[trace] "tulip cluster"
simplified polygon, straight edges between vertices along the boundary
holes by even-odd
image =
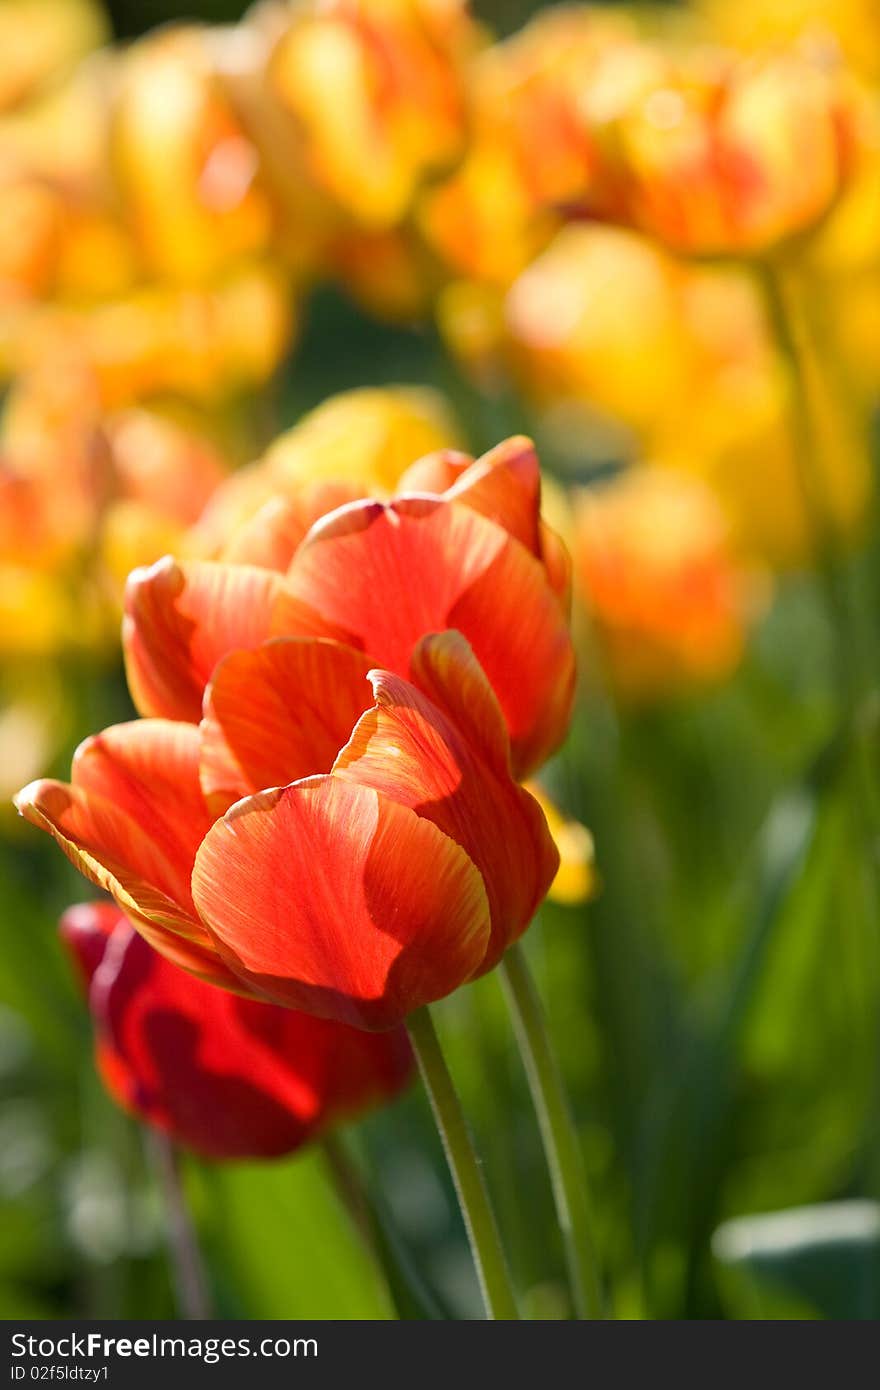
[[[18,0],[4,9],[2,40],[18,57],[0,97],[0,367],[14,382],[2,425],[1,608],[4,649],[22,641],[46,651],[104,642],[124,573],[168,550],[214,556],[258,497],[267,503],[297,475],[347,484],[349,467],[332,436],[279,445],[203,510],[226,470],[266,449],[254,429],[255,400],[288,354],[309,287],[331,279],[384,318],[437,322],[460,367],[490,394],[513,385],[539,414],[547,439],[582,475],[598,460],[692,472],[718,496],[738,557],[783,568],[815,558],[815,529],[801,489],[790,376],[751,265],[769,257],[809,271],[816,311],[850,377],[852,411],[823,400],[821,483],[829,529],[841,540],[857,534],[872,497],[863,426],[876,397],[880,116],[870,57],[871,20],[859,7],[739,8],[736,24],[708,3],[674,24],[584,5],[547,10],[510,39],[494,44],[461,0],[345,0],[260,3],[235,27],[177,25],[114,48],[96,0]],[[412,441],[372,479],[357,468],[356,488],[388,494],[412,456],[459,439],[446,419],[433,439]],[[786,46],[754,52],[762,39]]]
[[[494,1220],[432,1033],[429,1006],[499,967],[540,1115],[577,1316],[602,1314],[574,1130],[518,944],[547,894],[575,903],[593,892],[592,839],[531,779],[565,742],[575,700],[575,635],[623,713],[730,679],[778,578],[805,567],[824,582],[834,628],[847,605],[836,567],[859,539],[874,501],[868,427],[880,388],[880,28],[870,0],[696,1],[673,14],[576,4],[546,8],[512,37],[496,42],[462,0],[261,0],[235,25],[175,24],[125,45],[113,43],[98,0],[9,0],[1,7],[0,182],[0,735],[0,778],[24,818],[47,833],[105,899],[68,910],[60,927],[89,1000],[98,1070],[115,1101],[183,1146],[210,1158],[272,1157],[293,1151],[404,1089],[418,1063],[441,1125],[489,1310],[516,1316]],[[328,285],[392,328],[432,332],[459,374],[461,414],[511,436],[481,455],[444,397],[428,385],[358,388],[329,398],[282,433],[299,324]],[[77,722],[65,689],[71,665],[117,657],[120,619],[126,680],[137,715],[79,743],[68,782],[42,775]],[[859,728],[857,679],[841,695],[841,742]],[[556,479],[546,480],[523,427],[554,457]]]

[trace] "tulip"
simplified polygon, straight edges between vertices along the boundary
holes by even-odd
[[[848,66],[870,80],[880,78],[880,14],[874,0],[738,0],[735,5],[726,0],[697,0],[697,12],[706,18],[711,34],[723,41],[751,51],[798,40],[817,52],[842,54]]]
[[[121,192],[125,217],[132,227],[149,270],[162,278],[185,283],[201,283],[241,256],[257,254],[267,246],[272,230],[272,209],[258,182],[259,155],[236,120],[212,68],[209,33],[194,26],[162,30],[133,46],[118,64],[116,93],[108,131],[114,169]]]
[[[593,837],[583,824],[567,817],[559,807],[538,784],[529,781],[527,788],[541,807],[560,856],[559,868],[548,892],[548,899],[562,904],[571,905],[582,903],[596,896],[597,880]]]
[[[695,49],[679,60],[658,47],[632,45],[604,65],[600,81],[584,92],[579,112],[595,145],[595,175],[586,202],[592,209],[657,237],[678,252],[711,256],[761,256],[816,228],[845,188],[852,156],[853,112],[850,93],[842,73],[792,51],[749,62],[715,50]]]
[[[97,1065],[108,1091],[120,1105],[200,1154],[216,1159],[270,1158],[296,1150],[332,1126],[396,1095],[412,1077],[412,1057],[401,1030],[375,1035],[217,990],[181,972],[148,946],[114,903],[95,902],[76,905],[62,916],[60,929],[86,987],[94,1026]]]
[[[607,662],[610,679],[624,699],[643,700],[729,677],[741,659],[748,621],[754,617],[761,591],[756,578],[734,560],[724,516],[711,492],[697,481],[669,470],[634,469],[608,485],[580,491],[574,503],[573,552],[576,593],[589,614]]]
[[[342,213],[369,230],[384,230],[402,221],[419,187],[433,170],[449,165],[461,151],[465,133],[463,66],[481,38],[462,0],[439,4],[434,0],[337,0],[318,4],[311,1],[292,10],[270,54],[265,80],[272,97],[294,125],[311,179]]]
[[[286,569],[296,547],[314,521],[340,504],[368,496],[390,497],[412,459],[458,443],[459,430],[442,395],[428,387],[358,388],[331,396],[273,442],[257,462],[237,472],[218,488],[190,536],[186,548],[190,554]]]
[[[605,57],[634,38],[630,20],[587,7],[559,7],[538,15],[516,35],[481,52],[471,65],[470,82],[472,133],[466,157],[450,178],[423,194],[418,211],[420,225],[430,244],[456,272],[506,287],[557,230],[566,208],[582,203],[594,177],[591,139],[577,113],[582,91],[588,90]]]
[[[545,251],[518,277],[507,294],[504,311],[508,358],[515,374],[532,396],[550,405],[560,400],[583,401],[593,411],[641,433],[649,432],[672,398],[677,406],[690,383],[694,345],[683,317],[682,293],[687,271],[643,238],[622,229],[571,224],[560,231]]]
[[[25,816],[53,834],[73,862],[110,893],[148,940],[175,962],[216,983],[367,1028],[385,1028],[493,966],[527,925],[555,875],[559,859],[540,809],[510,774],[539,763],[564,734],[571,702],[573,660],[562,595],[568,574],[558,545],[548,544],[540,524],[538,463],[529,441],[512,439],[481,461],[443,452],[418,463],[410,475],[447,491],[405,494],[391,504],[354,503],[333,512],[307,534],[285,575],[255,566],[164,561],[131,577],[124,633],[130,686],[145,720],[115,727],[80,745],[69,784],[41,781],[23,790],[16,803]]]
[[[14,107],[39,95],[67,72],[83,56],[106,40],[108,27],[98,0],[6,0],[0,10],[0,51],[3,55],[3,66],[0,75],[0,110]]]
[[[111,894],[146,938],[170,959],[217,984],[362,1027],[386,1028],[492,966],[527,925],[556,872],[559,860],[539,807],[510,777],[508,735],[492,690],[463,638],[452,632],[422,639],[412,658],[421,689],[390,672],[373,670],[362,652],[322,639],[288,639],[232,652],[212,673],[202,725],[152,718],[106,730],[77,749],[70,786],[47,780],[26,787],[15,803],[24,816],[49,831],[84,874]]]
[[[516,776],[524,775],[545,760],[564,738],[571,709],[574,666],[565,613],[568,572],[564,548],[540,521],[540,470],[529,440],[511,439],[479,460],[442,451],[415,464],[400,480],[401,495],[387,504],[366,499],[337,509],[301,534],[309,519],[282,508],[271,524],[288,528],[292,557],[284,574],[248,566],[166,560],[129,580],[123,638],[129,682],[135,703],[144,715],[196,721],[201,717],[203,692],[218,661],[235,648],[252,648],[272,637],[318,637],[343,641],[408,679],[415,647],[425,634],[456,627],[469,642],[499,701],[508,726]],[[262,546],[276,550],[265,528],[258,533]]]
[[[63,361],[72,351],[97,377],[107,406],[122,407],[168,393],[209,404],[224,401],[237,392],[264,384],[289,349],[295,323],[286,280],[275,266],[262,260],[235,265],[209,287],[183,287],[154,283],[94,305],[53,304],[37,307],[21,324],[15,339],[11,365],[18,371],[50,359]]]

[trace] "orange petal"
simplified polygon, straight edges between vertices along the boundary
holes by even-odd
[[[206,932],[194,915],[173,899],[179,876],[158,846],[154,844],[134,819],[102,797],[56,781],[42,780],[32,783],[16,796],[16,808],[29,822],[50,833],[76,868],[92,882],[109,893],[151,944],[174,962],[217,983],[229,985],[234,979],[218,960]]]
[[[200,561],[177,563],[169,556],[150,567],[133,571],[126,589],[123,637],[128,681],[132,696],[142,714],[199,722],[204,689],[220,659],[234,649],[255,647],[269,635],[271,610],[281,583],[279,576],[265,569]]]
[[[447,499],[461,502],[500,524],[543,561],[550,585],[560,598],[568,614],[571,594],[571,561],[564,543],[540,517],[540,464],[532,441],[524,436],[513,436],[476,460],[467,455],[451,450],[440,450],[419,460],[400,478],[398,494],[418,492],[444,495]]]
[[[537,557],[541,554],[539,531],[541,489],[540,465],[533,442],[525,436],[516,436],[506,440],[474,462],[446,492],[446,500],[462,502],[500,525]]]
[[[207,690],[201,732],[201,785],[212,811],[218,816],[240,797],[329,770],[359,717],[372,701],[367,676],[372,662],[360,652],[328,640],[290,638],[271,641],[253,651],[237,651],[221,661]]]
[[[459,634],[442,634],[423,644],[418,657],[448,709],[461,713],[466,721],[461,727],[405,679],[377,670],[371,674],[377,706],[363,715],[333,768],[333,776],[371,787],[433,823],[465,850],[483,876],[490,907],[493,932],[481,970],[493,966],[510,943],[527,927],[558,869],[558,855],[539,804],[513,781],[509,769],[506,734],[495,697],[471,651]],[[469,731],[475,732],[478,741],[470,742]]]
[[[230,966],[249,985],[277,1002],[369,1029],[390,1028],[415,1009],[452,991],[482,965],[489,933],[488,906],[481,876],[464,851],[428,821],[374,791],[331,776],[314,778],[242,800],[210,831],[198,853],[192,886],[198,909]]]
[[[456,483],[466,470],[473,466],[474,460],[471,455],[453,449],[440,449],[422,457],[405,470],[398,481],[396,490],[400,494],[416,492],[438,495],[443,494]]]
[[[564,612],[568,618],[571,609],[572,564],[569,552],[561,537],[541,520],[539,529],[540,535],[540,550],[549,584],[560,600]]]
[[[447,631],[427,635],[419,641],[412,655],[411,668],[415,683],[464,733],[483,759],[499,775],[510,776],[511,763],[509,734],[499,702],[468,642],[459,632]]]
[[[331,511],[356,499],[359,494],[357,489],[345,484],[325,483],[305,488],[295,498],[275,497],[266,502],[248,522],[236,530],[221,556],[225,563],[248,564],[281,572],[286,571],[298,547],[314,523]]]
[[[408,497],[387,505],[371,501],[341,509],[314,528],[298,551],[276,609],[277,630],[330,635],[371,653],[382,666],[408,677],[413,648],[425,634],[455,627],[468,639],[501,704],[510,731],[515,771],[519,776],[539,765],[563,739],[570,715],[574,680],[574,656],[565,618],[540,562],[499,526],[467,507],[436,499]]]
[[[536,555],[540,555],[539,521],[540,509],[540,466],[533,442],[525,436],[512,436],[476,460],[470,456],[451,450],[440,450],[419,460],[404,473],[398,485],[399,495],[416,492],[444,495],[447,500],[461,502],[498,523]]]
[[[89,795],[101,798],[126,814],[160,851],[175,875],[166,891],[190,913],[194,912],[190,892],[190,879],[196,851],[214,818],[208,811],[199,785],[199,728],[195,725],[172,720],[146,719],[113,726],[84,741],[74,753],[71,778],[75,786]]]

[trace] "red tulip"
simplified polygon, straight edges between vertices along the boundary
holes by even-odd
[[[467,638],[499,699],[511,737],[514,772],[522,777],[544,761],[563,739],[570,716],[575,666],[565,613],[568,573],[564,548],[540,522],[540,471],[530,441],[516,437],[475,462],[463,455],[441,454],[420,462],[401,480],[405,491],[390,504],[366,500],[339,507],[305,531],[289,507],[262,516],[255,537],[272,558],[292,556],[285,574],[252,565],[164,561],[130,576],[123,636],[131,694],[143,714],[196,722],[200,718],[203,693],[217,663],[235,649],[252,649],[271,636],[330,637],[368,654],[372,664],[417,681],[411,661],[416,644],[427,633],[456,628]]]
[[[97,1066],[110,1092],[120,1104],[199,1153],[214,1158],[272,1157],[295,1150],[334,1124],[394,1095],[409,1081],[413,1069],[408,1044],[402,1030],[377,1035],[237,996],[191,979],[151,949],[113,903],[101,902],[73,906],[61,919],[61,932],[81,970],[95,1026]]]

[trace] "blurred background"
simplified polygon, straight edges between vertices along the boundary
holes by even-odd
[[[211,555],[261,499],[303,477],[352,471],[387,489],[412,458],[447,443],[478,454],[513,432],[533,435],[547,475],[545,514],[571,547],[581,682],[572,736],[541,778],[560,813],[569,872],[527,939],[582,1136],[611,1308],[620,1318],[875,1317],[880,1313],[880,917],[877,910],[880,551],[875,488],[880,357],[880,15],[872,2],[572,8],[562,21],[545,6],[485,0],[472,13],[499,37],[547,20],[498,50],[462,14],[432,49],[439,65],[401,83],[428,108],[384,144],[359,128],[360,95],[325,125],[292,52],[277,63],[275,100],[296,118],[297,149],[258,85],[260,43],[231,29],[246,8],[223,0],[0,1],[0,785],[0,1314],[5,1317],[175,1317],[163,1189],[141,1126],[108,1099],[94,1071],[89,1013],[56,934],[59,913],[92,893],[49,840],[16,819],[7,798],[33,776],[66,776],[73,747],[90,732],[132,716],[118,645],[121,584],[128,569],[171,550]],[[183,1163],[217,1313],[246,1318],[389,1318],[386,1285],[338,1197],[322,1152],[266,1163]],[[818,78],[815,104],[796,111],[801,148],[786,123],[787,70],[742,105],[741,133],[758,148],[737,195],[769,204],[720,232],[704,206],[653,193],[665,172],[630,127],[614,126],[607,149],[637,151],[648,195],[595,204],[583,149],[571,150],[563,95],[675,86],[643,57],[682,42],[746,65],[762,45],[788,45]],[[533,1115],[498,984],[489,977],[444,1003],[439,1018],[530,1316],[569,1317],[562,1250]],[[453,1317],[479,1317],[479,1300],[461,1222],[424,1098],[417,1089],[351,1128],[352,1150],[388,1206],[403,1244]],[[820,502],[802,489],[804,380],[811,405]],[[310,415],[326,399],[363,387],[427,390],[348,397]],[[167,22],[210,24],[171,41],[150,31]],[[838,170],[823,123],[847,135]],[[789,251],[765,272],[767,244]]]

